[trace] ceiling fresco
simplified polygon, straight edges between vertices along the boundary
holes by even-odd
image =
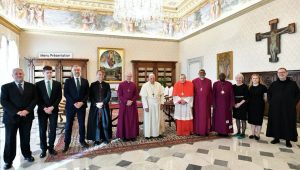
[[[179,40],[222,19],[265,0],[164,0],[163,13],[163,17],[159,20],[148,22],[136,22],[129,20],[121,22],[115,21],[112,15],[113,13],[114,0],[0,0],[0,14],[22,29],[27,30],[44,30],[83,33],[89,33],[103,35],[126,36],[148,38],[153,38],[171,40]]]

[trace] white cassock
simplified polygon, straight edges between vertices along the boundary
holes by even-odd
[[[143,85],[141,89],[140,94],[142,101],[143,108],[149,108],[149,112],[144,112],[144,123],[143,121],[144,127],[144,137],[156,137],[163,133],[165,131],[165,127],[164,125],[165,121],[164,118],[164,114],[162,110],[160,110],[160,105],[165,103],[164,102],[164,89],[162,85],[156,81],[153,85],[149,82],[148,82],[144,84]]]
[[[193,97],[182,97],[182,99],[187,103],[183,105],[178,103],[181,99],[179,96],[173,96],[173,100],[175,107],[174,115],[174,119],[181,120],[192,120],[193,118],[192,110],[193,104]]]

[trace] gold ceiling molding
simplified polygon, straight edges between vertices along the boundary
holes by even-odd
[[[26,3],[28,3],[34,5],[40,5],[44,7],[44,8],[61,10],[74,11],[84,11],[88,10],[101,14],[112,15],[114,8],[114,0],[21,0],[21,2]],[[186,15],[196,8],[200,4],[207,1],[207,2],[210,0],[184,0],[175,7],[168,6],[164,6],[163,8],[164,12],[164,16],[168,18],[178,18],[182,17]]]
[[[196,8],[200,6],[201,4],[206,3],[210,0],[187,0],[183,2],[179,7],[177,11],[177,17],[180,18],[184,16],[185,16],[190,13]]]
[[[10,22],[2,16],[0,14],[0,24],[9,29],[17,34],[21,34],[19,33],[23,30],[21,28]]]
[[[51,9],[63,10],[70,11],[92,11],[96,13],[104,14],[108,14],[108,15],[113,13],[113,1],[100,1],[84,0],[86,1],[78,0],[24,0],[23,2],[35,5],[40,5],[44,8]]]

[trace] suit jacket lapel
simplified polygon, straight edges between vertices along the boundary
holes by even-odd
[[[21,96],[23,96],[24,92],[24,88],[23,90],[23,94],[20,93],[18,86],[15,82],[12,82],[14,87],[15,91],[17,91],[17,95],[18,94]],[[24,82],[24,86],[25,88],[25,84]]]
[[[42,87],[43,91],[42,89],[43,96],[47,96],[48,99],[50,99],[48,95],[47,88],[44,81],[41,83]]]
[[[79,95],[77,90],[77,86],[75,81],[75,77],[70,78],[72,79],[72,81],[73,87],[70,88],[74,89],[75,89],[75,90],[79,97]]]

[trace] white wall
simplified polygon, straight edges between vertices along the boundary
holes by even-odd
[[[267,71],[272,71],[283,66],[290,70],[300,70],[300,14],[299,10],[300,4],[300,0],[275,0],[271,2],[229,21],[181,42],[179,45],[179,60],[181,64],[181,71],[185,73],[187,72],[187,59],[203,56],[204,58],[204,68],[207,72],[207,76],[213,80],[216,80],[217,76],[216,63],[216,54],[219,53],[229,51],[233,51],[233,74],[235,75],[240,72]],[[270,31],[269,21],[276,18],[279,18],[278,28],[286,27],[290,23],[296,22],[296,33],[292,34],[285,34],[281,36],[281,53],[278,55],[279,59],[279,63],[269,63],[269,56],[267,53],[267,39],[257,42],[255,40],[255,34],[259,32],[263,33],[269,31]]]
[[[96,35],[92,36],[88,35],[74,35],[52,34],[29,33],[23,32],[20,37],[20,53],[22,66],[26,68],[26,63],[23,57],[38,57],[39,52],[69,52],[73,53],[74,58],[89,58],[88,67],[88,77],[89,81],[95,81],[95,73],[97,69],[97,47],[122,48],[125,50],[125,72],[132,71],[132,65],[131,60],[142,60],[165,61],[178,61],[178,42],[172,42],[153,40],[144,40],[109,37],[101,37]]]

